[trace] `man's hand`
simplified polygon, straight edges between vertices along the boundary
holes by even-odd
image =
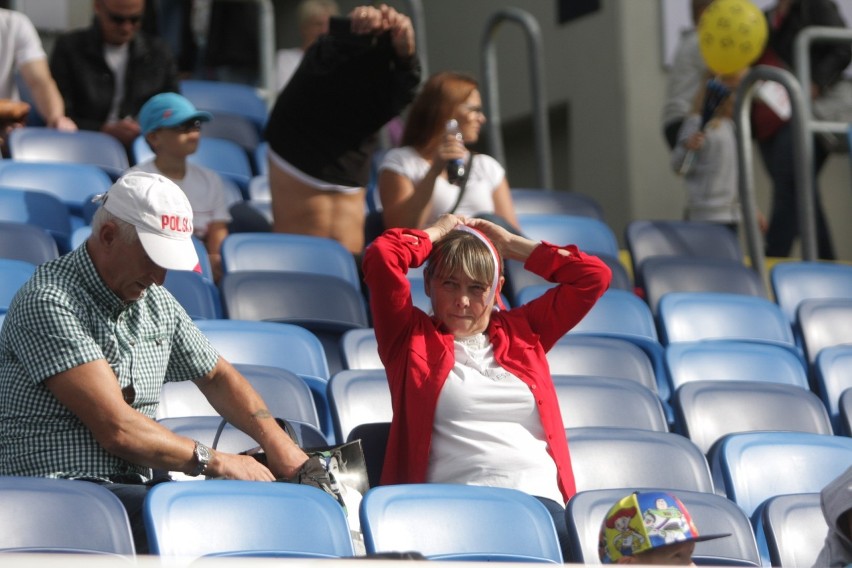
[[[119,140],[126,147],[130,147],[135,139],[141,134],[141,129],[139,125],[134,119],[128,117],[121,120],[106,123],[101,127],[101,131],[111,135]]]
[[[213,458],[208,466],[204,475],[208,477],[255,481],[274,481],[275,477],[269,469],[251,456],[230,454],[219,452],[215,452]]]

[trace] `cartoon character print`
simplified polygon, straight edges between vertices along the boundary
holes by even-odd
[[[634,555],[636,551],[640,550],[646,538],[639,532],[629,526],[631,520],[636,514],[636,508],[630,507],[618,511],[607,520],[606,524],[607,528],[616,530],[618,533],[612,540],[613,547],[617,548],[623,556],[630,556]]]
[[[666,545],[685,540],[691,532],[690,526],[682,511],[676,506],[667,502],[664,498],[658,498],[655,504],[655,508],[646,509],[643,515],[643,521],[650,538],[657,537],[662,539]]]

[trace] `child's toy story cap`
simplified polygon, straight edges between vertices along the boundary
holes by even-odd
[[[622,557],[635,555],[653,549],[682,542],[698,542],[730,536],[730,534],[699,535],[687,509],[678,498],[668,492],[635,492],[617,502],[607,513],[601,526],[599,537],[599,556],[602,563],[615,563]]]

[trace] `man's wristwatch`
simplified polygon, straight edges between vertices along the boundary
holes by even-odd
[[[204,474],[213,456],[213,451],[208,447],[198,441],[195,441],[194,454],[197,461],[198,462],[196,466],[188,475],[195,477]]]

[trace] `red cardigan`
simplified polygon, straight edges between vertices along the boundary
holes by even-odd
[[[380,356],[385,366],[391,392],[393,415],[381,480],[381,484],[418,483],[425,482],[430,452],[434,415],[440,391],[454,363],[454,338],[431,317],[412,305],[409,280],[405,277],[409,267],[421,266],[433,247],[426,232],[410,229],[391,229],[375,240],[365,251],[363,265]],[[497,362],[528,385],[537,403],[549,453],[556,463],[559,487],[566,502],[576,491],[563,422],[545,353],[569,330],[581,320],[607,288],[611,278],[611,270],[596,257],[583,254],[573,245],[562,247],[542,242],[525,262],[525,268],[559,285],[547,291],[543,296],[517,308],[493,313],[487,330]],[[560,247],[570,251],[570,257],[556,252]]]

